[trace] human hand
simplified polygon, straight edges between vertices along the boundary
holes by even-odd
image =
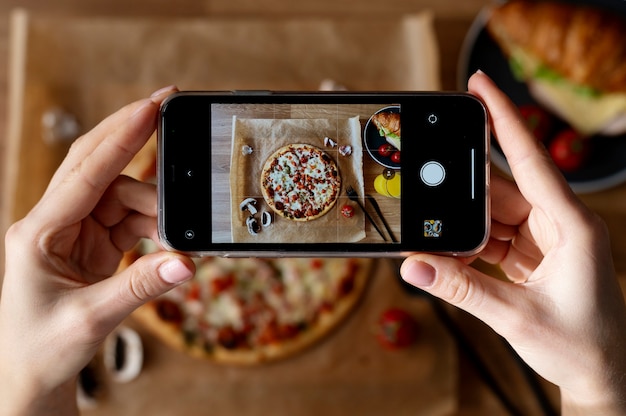
[[[492,230],[489,242],[480,257],[489,263],[498,263],[511,282],[491,278],[457,259],[423,254],[414,255],[405,260],[400,270],[404,280],[478,317],[506,339],[526,362],[541,375],[561,388],[563,414],[626,414],[626,310],[622,293],[615,277],[608,232],[604,223],[577,199],[541,144],[530,134],[514,106],[486,75],[480,72],[470,78],[469,91],[482,99],[488,108],[493,130],[506,157],[517,184],[495,175],[491,178],[492,201]]]
[[[175,90],[171,87],[156,92],[151,98],[138,101],[119,110],[74,143],[65,159],[55,174],[42,198],[26,217],[12,226],[6,234],[6,266],[0,303],[0,409],[9,412],[4,414],[68,413],[75,410],[75,376],[91,359],[106,336],[131,312],[146,301],[163,293],[193,276],[194,266],[190,259],[180,255],[163,251],[142,257],[127,269],[113,276],[125,250],[132,248],[142,236],[158,241],[156,229],[156,188],[119,174],[151,136],[155,128],[158,109],[162,100]]]

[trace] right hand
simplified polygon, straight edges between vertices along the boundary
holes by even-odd
[[[622,293],[614,272],[608,231],[604,223],[575,196],[545,150],[527,129],[515,107],[485,74],[479,72],[469,80],[469,91],[481,98],[489,110],[493,130],[508,161],[517,184],[494,175],[491,182],[492,196],[492,231],[490,239],[480,257],[489,263],[498,263],[511,282],[498,280],[482,273],[457,259],[424,254],[414,255],[405,260],[400,272],[406,281],[467,311],[482,320],[507,339],[523,359],[541,375],[561,388],[563,413],[581,414],[626,415],[626,309]]]

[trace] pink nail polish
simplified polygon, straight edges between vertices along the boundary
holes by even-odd
[[[162,264],[158,269],[158,273],[161,278],[165,281],[172,284],[179,284],[184,282],[188,280],[193,277],[193,273],[183,262],[178,259],[172,259]]]

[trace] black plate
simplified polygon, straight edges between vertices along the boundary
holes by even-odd
[[[378,130],[372,121],[372,117],[383,111],[395,113],[400,113],[400,106],[389,106],[380,109],[369,118],[365,126],[363,137],[364,145],[368,153],[376,162],[385,167],[393,169],[400,169],[400,163],[393,162],[390,157],[381,156],[378,152],[378,148],[383,144],[387,143],[386,139],[379,134]]]
[[[494,81],[512,100],[516,105],[537,104],[530,94],[526,85],[516,80],[513,76],[506,58],[486,30],[485,25],[488,13],[485,9],[474,21],[467,35],[461,52],[458,71],[458,87],[462,90],[466,90],[469,77],[479,69],[489,75]],[[575,172],[570,173],[564,172],[565,177],[574,191],[580,193],[591,192],[609,188],[626,181],[626,135],[608,137],[598,135],[592,137],[592,147],[590,156],[585,166]],[[494,139],[492,145],[492,160],[494,164],[505,171],[510,171],[505,158]],[[626,7],[622,6],[618,11],[626,14]]]

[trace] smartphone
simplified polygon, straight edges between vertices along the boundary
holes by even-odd
[[[342,257],[401,257],[418,251],[460,256],[474,255],[487,243],[490,224],[489,174],[489,133],[486,108],[478,98],[465,93],[389,92],[319,92],[311,93],[253,91],[227,92],[182,92],[172,95],[162,104],[158,126],[158,231],[164,247],[196,256],[256,257],[309,256]]]

